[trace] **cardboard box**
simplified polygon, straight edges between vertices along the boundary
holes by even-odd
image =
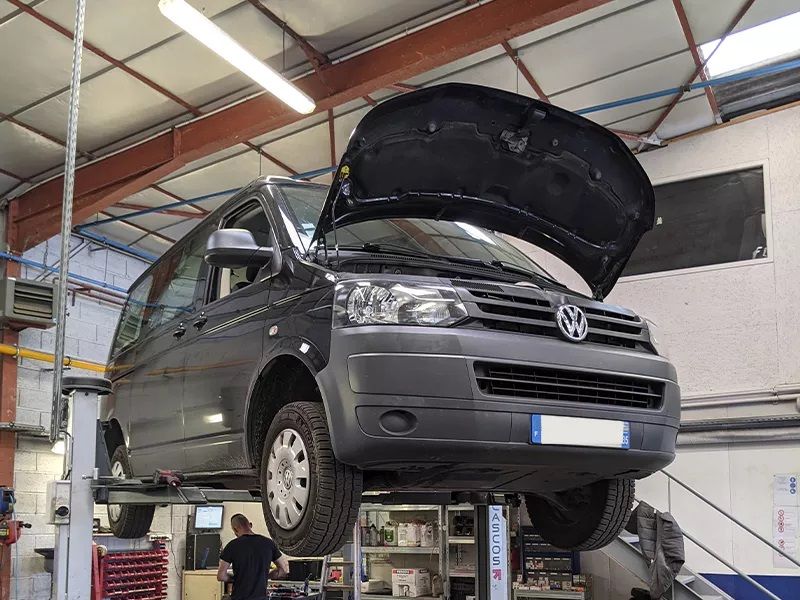
[[[429,569],[392,569],[392,595],[396,597],[407,597],[412,598],[429,595],[431,594],[431,578]]]

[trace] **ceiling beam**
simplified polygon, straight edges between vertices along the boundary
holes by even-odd
[[[319,71],[324,66],[330,62],[328,57],[323,53],[314,48],[303,36],[299,34],[284,21],[278,17],[259,0],[248,0],[249,3],[280,28],[283,32],[294,40],[303,51],[315,71]]]
[[[324,111],[431,70],[513,38],[605,4],[609,0],[493,0],[426,27],[419,28],[379,46],[326,67],[324,81],[316,71],[298,79],[294,82],[317,102],[317,111]],[[121,151],[83,166],[76,171],[75,187],[74,220],[78,222],[146,187],[190,162],[303,119],[304,115],[295,112],[271,95],[265,93],[181,125]],[[11,225],[16,228],[19,248],[28,248],[58,232],[63,176],[58,176],[23,193],[15,199],[19,206],[19,217]]]
[[[297,175],[299,171],[297,171],[271,154],[265,151],[262,146],[259,146],[250,142],[244,142],[244,145],[256,152],[282,169],[293,175]]]
[[[201,114],[198,109],[171,92],[119,60],[111,56],[99,48],[84,40],[83,47],[126,73],[152,89],[176,103],[195,115]],[[21,0],[7,0],[21,10],[52,29],[60,33],[69,39],[73,39],[73,32],[62,26],[25,3]]]
[[[196,218],[198,219],[203,218],[204,215],[198,212],[183,211],[174,209],[165,208],[158,211],[154,214],[161,214],[186,218]],[[142,204],[126,202],[119,202],[113,207],[130,210],[146,210],[159,207],[154,207]]]
[[[738,24],[749,9],[753,4],[755,0],[745,0],[744,4],[726,29],[718,44],[705,60],[698,65],[692,75],[688,78],[683,87],[686,89],[700,74],[704,70],[707,63],[713,55]],[[685,94],[687,91],[681,91],[676,95],[647,132],[646,137],[654,135],[658,129],[663,123]]]
[[[706,72],[705,65],[699,53],[698,46],[693,35],[689,21],[681,0],[673,0],[673,4],[690,51],[696,67],[699,71],[699,76],[702,81],[707,81],[708,77]],[[704,90],[715,120],[717,123],[721,122],[720,115],[720,110],[711,87],[706,87]]]
[[[184,198],[168,190],[157,184],[151,184],[150,188],[155,190],[171,198],[176,201],[185,202],[187,201]],[[209,214],[209,211],[197,205],[193,204],[187,204],[185,205],[197,211],[200,215],[205,215]]]
[[[146,234],[131,242],[136,243],[149,236],[152,236],[165,242],[172,244],[175,244],[176,240],[152,230],[146,228],[130,221],[122,221],[123,224]],[[100,214],[107,217],[111,217],[116,216],[101,210]]]
[[[512,48],[507,40],[502,40],[501,45],[508,56],[515,64],[518,70],[523,76],[531,87],[541,100],[549,103],[550,101],[548,97],[536,80],[519,55],[516,49]]]
[[[0,174],[7,176],[21,182],[26,183],[30,182],[30,180],[21,176],[14,174],[14,173],[0,167]]]

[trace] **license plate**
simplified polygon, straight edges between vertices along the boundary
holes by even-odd
[[[533,414],[531,418],[531,443],[542,445],[562,445],[630,449],[630,423],[625,421]]]

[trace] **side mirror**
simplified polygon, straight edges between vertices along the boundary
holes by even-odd
[[[258,246],[251,232],[245,229],[223,229],[213,232],[208,238],[204,259],[210,266],[228,268],[239,268],[253,266],[261,267],[267,264],[272,260],[274,252],[272,247],[266,247]]]

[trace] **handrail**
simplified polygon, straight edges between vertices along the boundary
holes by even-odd
[[[684,530],[682,530],[683,535],[695,544],[717,560],[728,568],[735,572],[754,587],[773,600],[783,600],[776,595],[745,573],[728,562],[709,548],[703,544],[694,537]]]
[[[756,538],[770,547],[776,552],[791,562],[800,567],[800,561],[796,559],[762,536],[741,521],[718,506],[691,487],[663,469],[660,471],[667,477],[688,491],[696,497],[710,506],[718,512],[722,514]]]

